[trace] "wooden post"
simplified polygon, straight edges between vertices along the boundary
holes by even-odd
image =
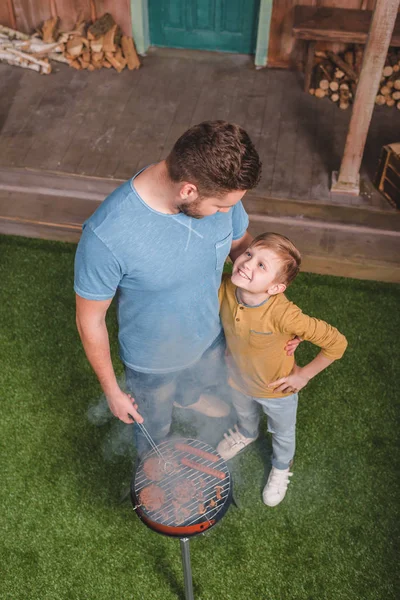
[[[388,50],[398,11],[400,0],[377,0],[371,23],[353,108],[343,156],[339,174],[333,172],[331,192],[344,193],[359,195],[359,172],[363,153],[381,76]]]

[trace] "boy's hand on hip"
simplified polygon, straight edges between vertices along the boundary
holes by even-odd
[[[303,340],[300,336],[296,336],[295,337],[287,342],[284,349],[286,352],[287,356],[293,356],[296,350],[299,345]]]
[[[295,364],[293,369],[289,376],[281,378],[269,384],[268,387],[272,389],[276,392],[286,393],[290,394],[295,393],[299,391],[306,386],[309,381],[308,377],[302,373],[302,369]]]
[[[137,412],[138,407],[134,398],[120,390],[120,391],[106,397],[111,411],[115,416],[125,423],[132,424],[132,419],[130,415],[139,423],[143,423],[143,417]]]

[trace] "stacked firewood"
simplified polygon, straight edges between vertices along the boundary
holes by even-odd
[[[342,54],[337,54],[331,51],[316,51],[315,60],[309,93],[319,98],[327,97],[338,105],[343,110],[347,109],[354,100],[363,57],[363,46],[356,45]],[[375,103],[382,105],[395,106],[400,110],[400,52],[390,48],[382,74],[379,91]]]
[[[45,21],[40,29],[32,37],[0,25],[0,59],[11,64],[35,70],[48,75],[51,71],[50,60],[65,62],[77,70],[85,69],[92,71],[103,68],[114,68],[119,73],[126,67],[130,70],[137,69],[141,66],[132,37],[124,36],[111,14],[107,13],[88,26],[83,19],[77,23],[71,32],[59,32],[58,27],[59,21],[57,17]]]

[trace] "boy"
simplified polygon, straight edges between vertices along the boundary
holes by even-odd
[[[316,375],[342,356],[347,346],[346,338],[336,329],[325,322],[308,316],[285,297],[284,292],[298,274],[301,261],[300,253],[286,237],[273,233],[264,233],[255,238],[247,250],[235,260],[231,277],[225,275],[219,291],[221,319],[226,337],[230,385],[233,389],[233,403],[238,415],[238,423],[218,445],[217,450],[225,460],[229,460],[257,438],[260,417],[259,412],[260,404],[268,419],[268,429],[272,434],[272,468],[263,492],[263,502],[269,506],[275,506],[281,502],[286,494],[295,447],[295,426],[299,391]],[[285,343],[296,335],[321,347],[321,352],[305,367],[296,366],[293,356],[288,356],[284,349]]]

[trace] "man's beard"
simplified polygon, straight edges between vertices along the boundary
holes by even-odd
[[[203,217],[205,216],[198,212],[198,209],[201,203],[202,199],[198,198],[195,202],[189,203],[190,202],[183,203],[177,206],[178,210],[187,216],[197,219],[205,218]]]

